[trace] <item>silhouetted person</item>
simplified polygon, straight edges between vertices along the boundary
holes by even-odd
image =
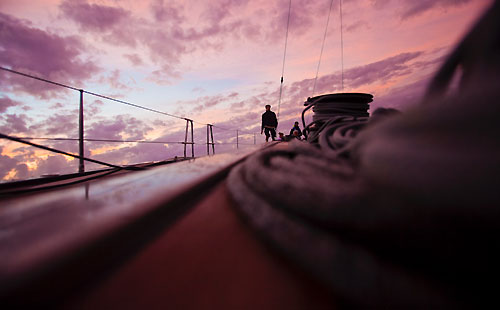
[[[295,136],[294,131],[297,131],[298,133],[298,134],[299,139],[302,135],[302,132],[299,126],[299,122],[296,121],[294,124],[293,128],[290,131],[290,136]]]
[[[283,141],[285,141],[285,138],[284,133],[280,132],[279,131],[279,136],[278,140]]]
[[[294,130],[291,136],[291,138],[296,138],[294,139],[302,140],[298,130]]]
[[[276,135],[276,130],[278,123],[276,116],[276,114],[270,110],[271,106],[266,104],[265,109],[266,107],[266,112],[262,114],[262,118],[261,135],[264,130],[266,137],[266,142],[268,142],[269,136],[271,136],[273,141],[275,141]]]

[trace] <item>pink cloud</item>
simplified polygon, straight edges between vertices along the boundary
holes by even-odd
[[[416,1],[406,0],[405,3],[408,6],[404,10],[402,14],[401,18],[404,19],[419,15],[438,6],[443,8],[453,6],[459,6],[470,2],[473,0],[424,0]]]
[[[28,132],[27,122],[26,121],[28,118],[24,115],[11,114],[7,114],[3,116],[2,124],[3,123],[5,124],[1,126],[0,127],[0,132],[1,132],[8,135],[10,134],[19,133],[24,133]]]
[[[27,165],[23,163],[19,164],[18,163],[14,169],[15,173],[14,178],[18,180],[22,180],[26,179],[30,177],[30,173]],[[0,174],[1,176],[1,172]]]
[[[327,14],[330,7],[330,1],[319,1],[299,0],[297,1],[292,1],[290,14],[289,35],[296,37],[304,35],[312,26],[316,19],[321,18]],[[284,39],[287,26],[289,1],[283,0],[274,3],[273,7],[268,9],[270,14],[265,18],[270,21],[269,25],[266,29],[266,38],[271,41]],[[337,1],[336,0],[332,8],[332,14],[335,9]]]
[[[416,70],[433,69],[443,60],[441,56],[428,60],[422,60],[423,56],[428,55],[421,52],[403,53],[375,62],[366,65],[355,67],[345,71],[345,84],[347,88],[365,88],[364,92],[373,92],[373,85],[381,84],[392,79],[396,79],[411,73]],[[298,118],[304,108],[303,103],[311,94],[314,79],[304,79],[284,88],[285,97],[281,104],[279,131],[289,128]],[[375,101],[371,104],[372,110],[377,107],[389,107],[402,108],[418,100],[422,94],[427,84],[428,76],[424,76],[409,85],[396,85],[386,91],[388,92],[380,97],[375,96]],[[271,92],[261,92],[253,98],[249,98],[243,103],[233,103],[232,109],[243,109],[247,107],[255,111],[257,105],[263,111],[264,104],[272,104],[272,110],[277,113],[278,107],[276,101],[278,97],[278,89]],[[322,76],[318,81],[316,94],[331,93],[341,91],[341,74],[337,73]],[[225,126],[235,128],[248,126],[259,131],[258,126],[253,128],[252,124],[260,124],[260,114],[255,115],[251,112],[243,116],[224,123]]]
[[[375,83],[383,83],[393,78],[409,74],[413,71],[415,66],[422,67],[425,62],[420,62],[416,65],[408,64],[423,55],[423,52],[412,52],[410,53],[403,53],[375,62],[366,65],[350,68],[344,72],[344,79],[345,87],[353,89],[369,85]],[[329,93],[341,90],[341,83],[342,81],[341,72],[322,76],[317,79],[316,94]],[[295,82],[289,87],[285,89],[286,93],[295,97],[303,98],[302,101],[311,96],[311,91],[314,83],[314,79],[305,79],[301,81]]]
[[[208,6],[202,14],[202,17],[215,23],[219,22],[228,17],[230,17],[233,10],[244,10],[246,6],[249,2],[249,0],[214,0],[216,1],[211,1],[210,6]]]
[[[129,140],[139,140],[144,139],[146,133],[153,128],[142,121],[127,115],[119,115],[111,120],[102,120],[95,123],[89,124],[85,132],[85,137],[95,139],[107,139],[122,140],[126,135]]]
[[[439,7],[443,8],[452,7],[457,7],[471,2],[474,0],[421,0],[417,1],[411,0],[402,0],[397,3],[402,6],[400,16],[402,20],[410,18],[415,17],[433,9]],[[392,0],[371,0],[374,7],[378,9],[384,9],[389,5]]]
[[[201,93],[205,92],[205,89],[201,87],[196,87],[192,89],[192,92]]]
[[[181,155],[180,145],[168,148],[162,144],[150,144],[144,143],[139,145],[122,147],[122,148],[94,156],[93,158],[109,163],[116,164],[123,162],[128,164],[146,162],[159,161],[169,159]]]
[[[123,22],[129,18],[130,13],[124,10],[124,9],[102,5],[91,4],[81,1],[73,1],[65,0],[58,6],[64,14],[76,22],[83,30],[96,31],[106,31]]]
[[[82,53],[85,49],[81,41],[75,36],[64,37],[31,27],[28,22],[0,13],[0,51],[0,64],[15,70],[33,74],[56,82],[77,83],[89,78],[100,69],[91,61],[85,61],[81,60]],[[4,81],[2,88],[7,91],[20,91],[44,98],[52,97],[56,91],[66,91],[60,87],[1,71],[0,76]]]
[[[158,27],[158,23],[153,23],[132,16],[131,12],[119,7],[113,7],[102,5],[90,4],[85,1],[74,2],[65,0],[59,7],[66,17],[78,24],[82,30],[91,32],[108,44],[121,45],[135,47],[139,42],[148,48],[151,59],[161,65],[161,70],[153,71],[148,80],[161,85],[170,84],[172,79],[178,78],[180,74],[175,67],[179,62],[181,55],[186,52],[187,46],[178,38],[184,38],[184,33],[174,21],[179,19],[180,14],[175,7],[164,5],[162,1],[157,1],[152,4],[151,8],[157,21],[171,21],[164,27]],[[135,66],[143,63],[142,59],[136,54],[127,54],[125,55]]]
[[[189,101],[182,101],[178,102],[183,105],[197,105],[187,113],[189,114],[199,113],[205,110],[205,109],[214,107],[222,103],[229,102],[236,100],[239,95],[240,94],[236,92],[232,92],[231,94],[225,95],[206,96]]]
[[[85,119],[89,119],[94,116],[99,115],[102,110],[101,107],[105,104],[100,100],[93,100],[89,102],[91,103],[85,102],[84,105],[84,117]],[[75,113],[77,113],[76,110]]]
[[[278,35],[275,30],[265,27],[266,34],[261,32],[265,29],[253,21],[253,17],[245,16],[242,12],[251,7],[249,1],[233,1],[223,0],[201,3],[201,12],[195,27],[192,23],[193,19],[192,12],[180,4],[158,0],[150,4],[150,10],[155,22],[136,17],[131,12],[119,7],[114,8],[102,5],[90,4],[85,1],[74,2],[66,1],[59,7],[67,17],[74,21],[86,31],[90,31],[104,42],[114,44],[136,47],[137,42],[148,49],[151,60],[160,66],[161,70],[155,70],[148,79],[160,85],[168,85],[181,76],[181,72],[177,69],[184,55],[200,50],[222,50],[229,41],[249,39],[262,41],[262,37],[269,37],[273,38]],[[305,31],[313,19],[308,17],[305,23],[303,19],[307,17],[307,13],[300,9],[296,9],[297,19],[292,27]],[[92,13],[102,11],[103,16],[111,15],[109,21],[102,20],[100,16],[94,18]],[[133,53],[126,56],[135,65],[141,62]],[[265,13],[271,15],[280,10],[264,10]],[[310,5],[306,0],[301,5],[317,8],[318,6]],[[82,13],[79,12],[78,8],[82,8]],[[280,23],[275,27],[282,27]],[[264,21],[267,17],[262,16]],[[131,38],[135,38],[133,43]]]
[[[157,84],[160,85],[170,85],[172,84],[174,79],[178,79],[181,77],[181,73],[177,70],[175,66],[171,64],[166,64],[162,65],[161,70],[153,70],[147,78],[147,80]]]
[[[422,79],[407,85],[402,86],[393,88],[388,94],[383,95],[379,97],[375,96],[373,101],[370,105],[370,111],[373,112],[376,108],[380,107],[389,108],[395,108],[399,110],[404,110],[418,103],[422,98],[423,94],[424,94],[428,84],[428,79]]]
[[[109,76],[100,78],[100,83],[106,83],[108,84],[114,89],[128,90],[132,89],[130,86],[121,82],[121,74],[120,70],[116,69],[110,72],[112,73]]]
[[[94,4],[90,4],[85,1],[71,1],[67,0],[61,3],[59,7],[63,14],[68,18],[72,20],[84,31],[98,33],[102,36],[102,40],[110,44],[120,44],[134,47],[138,43],[131,34],[128,23],[131,19],[130,12],[118,7]]]
[[[43,123],[43,128],[40,128],[40,130],[50,136],[58,135],[62,134],[67,135],[72,138],[77,137],[78,135],[78,116],[75,112],[74,114],[58,114],[52,115],[46,119]]]
[[[124,54],[124,57],[128,59],[134,66],[139,66],[144,64],[144,63],[141,57],[137,54]]]
[[[412,52],[410,53],[404,53],[376,62],[363,66],[353,68],[346,71],[344,75],[346,84],[352,88],[356,88],[360,86],[372,83],[376,81],[381,82],[385,82],[391,78],[411,73],[411,68],[407,63],[417,58],[423,54],[423,52]]]
[[[3,179],[12,169],[16,167],[17,163],[17,161],[9,156],[3,155],[2,154],[3,147],[0,144],[0,179]]]
[[[271,102],[264,99],[268,97],[261,97],[263,96],[267,96],[268,94],[263,93],[256,96],[253,96],[244,100],[233,102],[230,107],[231,111],[238,112],[239,112],[246,109],[251,109],[257,107],[263,107],[267,104],[271,104],[269,103]],[[265,100],[266,103],[264,103]]]
[[[14,180],[21,180],[33,177],[39,177],[45,174],[54,174],[75,173],[78,168],[76,159],[68,163],[62,155],[50,155],[45,159],[38,157],[34,157],[33,148],[22,147],[15,150],[25,153],[22,155],[17,155],[13,157],[6,155],[0,155],[0,172],[0,180],[7,176],[7,174],[11,173],[10,177]],[[37,165],[35,169],[30,171],[28,167],[24,162],[29,161],[35,161]],[[2,148],[0,145],[0,154],[2,153]]]
[[[58,102],[56,103],[51,105],[50,108],[53,109],[59,109],[64,107],[64,105],[62,103]]]
[[[261,113],[257,112],[249,112],[245,114],[240,116],[233,117],[226,121],[214,123],[215,126],[226,129],[231,129],[231,131],[235,131],[238,128],[243,128],[249,126],[255,126],[255,121],[259,122],[259,126],[260,125],[261,115]],[[232,136],[234,133],[229,134]],[[264,112],[263,110],[262,113]]]
[[[370,27],[366,21],[362,21],[360,20],[348,25],[345,25],[345,31],[348,32],[353,32],[359,29],[364,28],[370,28]]]
[[[184,17],[183,17],[181,12],[183,8],[173,3],[167,3],[166,5],[164,0],[156,0],[151,2],[150,8],[152,13],[154,17],[157,22],[163,22],[167,21],[171,23],[176,23],[178,24],[182,22]]]
[[[2,113],[6,111],[9,107],[18,106],[22,104],[22,103],[12,100],[8,97],[4,96],[2,97],[0,97],[0,113]]]
[[[58,174],[73,173],[77,172],[78,166],[78,161],[74,160],[68,163],[65,158],[61,155],[50,155],[45,159],[38,159],[38,165],[36,171],[31,172],[36,175],[53,174]]]

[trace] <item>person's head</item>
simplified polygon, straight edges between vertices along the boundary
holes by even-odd
[[[266,111],[270,111],[271,107],[271,105],[266,105],[265,107]]]
[[[297,120],[294,124],[295,127],[298,127],[299,126],[299,122]]]
[[[284,133],[283,132],[279,132],[279,136],[280,138],[284,138]]]

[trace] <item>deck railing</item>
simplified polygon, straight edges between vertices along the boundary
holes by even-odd
[[[237,149],[244,144],[239,142],[239,136],[241,132],[251,135],[253,134],[253,144],[256,144],[255,132],[243,131],[239,129],[230,129],[214,125],[197,122],[189,118],[179,116],[126,101],[114,98],[79,88],[53,81],[0,66],[0,70],[8,73],[13,74],[27,78],[37,80],[64,88],[79,92],[79,114],[78,129],[79,139],[65,138],[29,137],[14,137],[21,140],[28,140],[43,139],[41,140],[71,141],[78,140],[79,144],[79,164],[78,169],[79,173],[85,172],[85,159],[84,154],[85,148],[84,141],[93,141],[108,142],[125,143],[129,142],[142,143],[173,143],[182,144],[184,150],[183,154],[184,158],[188,158],[187,149],[188,145],[192,146],[190,157],[195,158],[195,144],[206,144],[207,148],[207,155],[210,155],[210,147],[212,150],[212,154],[215,154],[215,144],[235,144]],[[112,101],[151,112],[186,121],[185,134],[184,141],[177,141],[173,142],[159,141],[132,140],[100,139],[86,139],[84,132],[84,94]],[[236,135],[236,143],[216,143],[214,140],[213,127],[223,130],[230,131],[235,131]],[[206,125],[207,134],[205,143],[197,143],[194,139],[194,122],[202,125]]]

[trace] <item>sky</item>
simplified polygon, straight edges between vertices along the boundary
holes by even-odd
[[[361,92],[375,95],[369,111],[381,106],[403,110],[419,102],[430,79],[456,44],[493,1],[485,0],[343,0],[292,0],[287,38],[289,0],[140,0],[0,0],[0,66],[6,68],[162,112],[158,113],[84,93],[85,139],[153,141],[158,143],[85,142],[85,156],[117,165],[163,160],[184,154],[183,144],[187,118],[194,120],[195,156],[207,155],[207,124],[212,124],[217,153],[236,150],[236,140],[240,149],[266,141],[260,133],[260,121],[266,103],[279,115],[278,131],[288,133],[301,114],[307,97],[336,92]],[[0,70],[0,133],[17,137],[78,139],[78,115],[80,92]],[[4,182],[78,171],[78,160],[6,140],[0,140],[0,180]],[[31,141],[78,155],[78,141],[38,140]],[[103,167],[86,163],[87,171]],[[279,96],[282,71],[284,79],[281,100]]]

